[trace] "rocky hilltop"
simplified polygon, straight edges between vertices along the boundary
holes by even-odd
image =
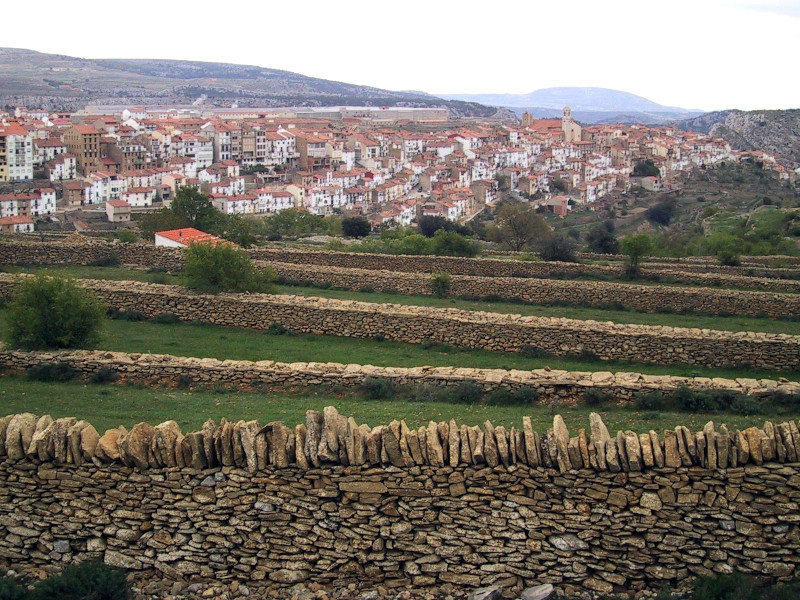
[[[770,110],[750,111],[730,110],[713,112],[678,122],[678,126],[685,130],[706,133],[724,138],[737,150],[761,150],[800,164],[800,108],[789,110]]]
[[[493,117],[497,109],[472,102],[447,100],[419,92],[394,91],[310,77],[301,74],[258,66],[176,60],[112,59],[90,59],[42,53],[24,49],[0,48],[0,106],[24,105],[55,110],[76,110],[89,103],[106,104],[191,104],[201,97],[207,105],[228,106],[233,103],[243,106],[328,106],[351,105],[447,108],[456,116]]]

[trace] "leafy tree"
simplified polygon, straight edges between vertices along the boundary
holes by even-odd
[[[639,177],[646,177],[650,176],[655,177],[660,177],[660,170],[655,165],[653,161],[649,159],[642,161],[638,162],[634,167],[633,175]]]
[[[211,231],[213,233],[242,247],[246,248],[252,246],[256,240],[254,233],[254,229],[253,222],[239,215],[223,215],[217,227]]]
[[[603,225],[598,225],[589,230],[586,236],[586,240],[590,251],[599,254],[617,254],[619,251],[619,242],[613,232]]]
[[[443,230],[438,230],[432,238],[432,250],[434,254],[444,256],[451,256],[472,257],[477,256],[480,252],[480,247],[477,242],[457,233]]]
[[[552,230],[541,215],[537,214],[531,206],[522,204],[504,204],[497,212],[494,226],[488,230],[489,238],[513,251],[518,252],[531,247],[536,243],[552,237]]]
[[[349,217],[342,220],[342,232],[346,237],[361,238],[369,235],[371,228],[369,221],[361,215],[357,217]]]
[[[469,226],[461,225],[447,219],[440,215],[426,215],[419,218],[417,225],[420,233],[429,238],[433,237],[438,230],[453,231],[462,235],[468,236],[473,234],[472,230]]]
[[[449,273],[445,272],[437,272],[432,275],[431,284],[432,282],[432,290],[434,295],[440,298],[446,298],[449,294],[451,283],[451,277]]]
[[[544,239],[540,242],[538,250],[540,255],[543,260],[547,261],[576,262],[575,249],[575,244],[566,237],[562,235],[555,235]]]
[[[7,310],[7,340],[10,346],[30,350],[73,348],[90,348],[99,341],[99,332],[105,320],[106,308],[91,291],[81,288],[71,278],[39,272],[36,276],[20,278],[16,290]]]
[[[646,214],[647,219],[655,223],[666,226],[671,222],[675,208],[675,202],[672,200],[665,200],[647,209]]]
[[[235,292],[268,292],[272,281],[276,278],[273,270],[268,268],[258,271],[247,252],[230,244],[222,243],[214,245],[207,243],[193,243],[186,249],[183,275],[185,286],[204,293]]]
[[[222,221],[223,213],[214,207],[209,197],[193,188],[185,187],[179,189],[170,206],[170,211],[184,223],[183,227],[192,227],[202,231],[212,233],[218,230]]]
[[[138,241],[139,237],[135,232],[129,229],[121,229],[116,232],[117,238],[122,242],[129,243],[133,243]]]
[[[620,244],[620,250],[627,258],[627,269],[629,274],[634,275],[639,272],[641,259],[652,251],[653,247],[653,242],[650,236],[644,233],[629,235],[623,238]]]
[[[549,181],[549,188],[557,191],[566,192],[568,188],[567,182],[560,178],[556,177]]]

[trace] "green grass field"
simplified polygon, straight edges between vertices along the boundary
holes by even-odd
[[[499,302],[472,301],[457,299],[444,299],[428,296],[411,296],[399,294],[357,292],[285,285],[276,287],[276,293],[302,295],[380,303],[393,303],[503,313],[519,314],[527,316],[563,317],[572,319],[606,321],[648,325],[660,325],[701,328],[734,331],[754,331],[800,335],[800,321],[790,321],[734,316],[726,317],[657,313],[644,313],[625,310],[612,310],[584,307],[565,307]],[[163,273],[149,273],[143,270],[123,267],[87,267],[56,267],[48,270],[67,273],[79,278],[118,280],[129,280],[180,284],[180,275]],[[38,268],[8,267],[10,272],[30,272],[43,270]]]
[[[146,321],[108,320],[99,349],[135,353],[169,354],[189,357],[243,360],[271,360],[283,362],[335,362],[400,367],[427,366],[442,366],[528,370],[546,367],[575,371],[631,371],[659,375],[701,376],[734,378],[743,377],[774,379],[781,376],[800,380],[800,373],[779,372],[748,369],[715,369],[689,365],[659,365],[562,357],[529,358],[516,353],[495,353],[486,351],[436,346],[427,349],[420,345],[371,339],[309,335],[276,335],[254,330],[184,323],[174,324],[158,324]],[[0,311],[0,337],[4,334],[6,326],[5,313]]]
[[[725,415],[675,412],[642,412],[626,407],[545,406],[497,406],[412,402],[405,398],[385,400],[366,400],[356,390],[334,393],[326,389],[317,393],[306,391],[294,393],[251,393],[190,390],[152,389],[110,384],[46,383],[31,381],[23,377],[0,377],[0,414],[31,412],[37,415],[49,414],[54,418],[72,416],[89,420],[99,431],[123,425],[129,428],[138,422],[158,423],[172,419],[178,422],[184,431],[198,429],[206,419],[257,420],[263,424],[278,420],[292,426],[305,421],[305,410],[319,410],[328,405],[336,406],[341,413],[371,425],[386,424],[395,419],[405,419],[410,426],[426,425],[429,420],[439,421],[455,418],[459,424],[478,425],[489,419],[496,425],[521,427],[522,416],[530,416],[536,430],[543,433],[551,426],[554,412],[563,416],[571,432],[589,427],[588,416],[591,411],[599,412],[612,432],[629,429],[639,432],[668,429],[683,425],[699,431],[708,420],[741,429],[766,421],[781,422],[799,415],[784,415],[772,410],[756,416]]]

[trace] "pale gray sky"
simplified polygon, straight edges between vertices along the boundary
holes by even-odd
[[[552,86],[591,86],[612,88],[639,94],[661,104],[708,110],[730,108],[800,108],[800,1],[754,0],[432,0],[258,1],[206,1],[141,0],[134,2],[39,0],[34,7],[22,2],[6,3],[1,10],[5,24],[0,45],[91,58],[165,58],[253,64],[292,71],[312,76],[396,90],[420,90],[432,93],[523,93]]]

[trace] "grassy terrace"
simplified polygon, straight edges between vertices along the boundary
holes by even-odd
[[[606,321],[650,325],[662,325],[736,331],[754,331],[800,335],[800,321],[791,321],[733,316],[721,317],[685,314],[645,313],[623,310],[611,310],[586,307],[564,307],[498,302],[481,302],[456,299],[443,299],[427,296],[410,296],[399,294],[355,292],[339,290],[289,286],[277,286],[276,291],[280,293],[382,303],[395,303],[422,306],[459,308],[459,309],[519,314],[529,316],[563,317],[575,319]],[[48,270],[64,272],[80,278],[119,280],[132,280],[163,283],[179,283],[179,276],[173,274],[151,273],[141,270],[122,267],[87,267],[53,267]],[[40,268],[6,267],[9,272],[34,272]]]
[[[435,345],[429,348],[409,343],[357,338],[297,334],[274,335],[267,332],[202,324],[159,324],[143,321],[110,320],[104,333],[99,349],[135,353],[147,353],[240,360],[271,360],[285,362],[335,362],[400,367],[425,366],[442,366],[530,370],[545,367],[575,371],[632,371],[651,374],[737,378],[745,377],[774,379],[781,376],[800,380],[800,373],[779,372],[750,369],[719,369],[682,365],[654,365],[616,361],[604,361],[565,357],[529,358],[517,353],[500,353]],[[6,326],[4,315],[0,310],[0,338]]]
[[[496,425],[521,427],[522,416],[530,416],[536,431],[543,432],[551,427],[554,411],[562,415],[572,433],[588,426],[588,416],[591,411],[600,412],[613,435],[618,429],[644,432],[653,429],[659,432],[682,424],[697,431],[710,420],[739,430],[768,420],[779,422],[799,417],[770,410],[756,416],[725,415],[677,412],[642,412],[630,408],[569,406],[495,406],[413,402],[400,397],[389,400],[365,400],[355,391],[337,392],[331,391],[263,394],[213,391],[150,389],[108,384],[52,383],[35,382],[22,377],[0,377],[0,414],[31,412],[38,415],[49,414],[54,418],[72,416],[88,419],[99,431],[123,425],[129,428],[141,420],[153,424],[172,419],[179,423],[184,432],[199,428],[206,419],[257,420],[263,424],[278,420],[292,426],[305,421],[305,410],[310,409],[321,410],[324,406],[334,405],[344,414],[371,425],[386,424],[394,419],[405,418],[410,427],[453,418],[460,424],[478,425],[489,419]]]

